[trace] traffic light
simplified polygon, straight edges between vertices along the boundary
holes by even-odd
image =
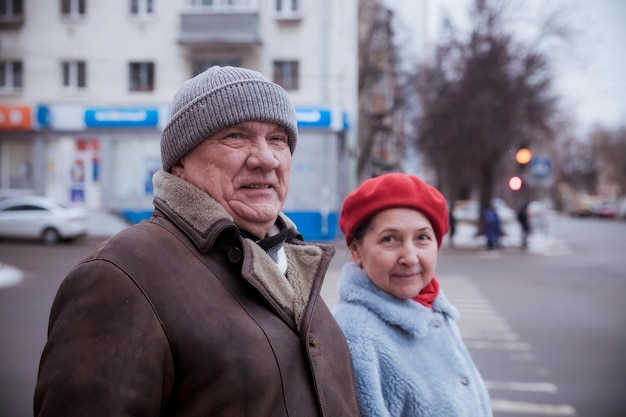
[[[519,176],[512,176],[509,180],[508,184],[510,189],[513,191],[518,191],[522,188],[523,182],[521,177]]]
[[[529,163],[532,158],[532,154],[530,150],[525,146],[521,146],[516,153],[515,158],[516,161],[519,165],[524,166]]]
[[[515,155],[516,167],[516,174],[509,178],[508,184],[510,189],[513,191],[517,191],[521,190],[524,184],[524,180],[526,168],[529,164],[532,158],[532,154],[530,150],[526,144],[519,145],[519,147]]]

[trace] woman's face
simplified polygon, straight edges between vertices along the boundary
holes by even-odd
[[[350,251],[354,262],[362,268],[374,285],[400,299],[410,299],[418,295],[421,290],[430,282],[435,273],[438,250],[438,245],[434,231],[429,220],[420,212],[413,209],[403,208],[390,208],[376,214],[360,242],[353,241],[350,246]]]

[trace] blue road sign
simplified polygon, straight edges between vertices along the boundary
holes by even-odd
[[[530,162],[530,171],[532,176],[539,179],[547,178],[551,176],[551,162],[549,158],[545,157],[533,157]]]

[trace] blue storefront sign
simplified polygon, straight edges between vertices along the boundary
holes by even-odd
[[[157,109],[147,108],[94,108],[94,109],[85,109],[84,120],[86,127],[157,127],[159,119],[158,115],[159,113]]]
[[[347,114],[342,110],[325,107],[296,107],[296,113],[298,128],[303,129],[311,128],[326,129],[333,131],[340,131],[349,129]]]

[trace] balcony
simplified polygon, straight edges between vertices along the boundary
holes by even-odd
[[[194,7],[181,12],[180,19],[180,25],[179,42],[183,45],[195,46],[240,45],[255,45],[260,43],[259,20],[258,8],[234,8],[230,9],[225,7],[216,8]]]

